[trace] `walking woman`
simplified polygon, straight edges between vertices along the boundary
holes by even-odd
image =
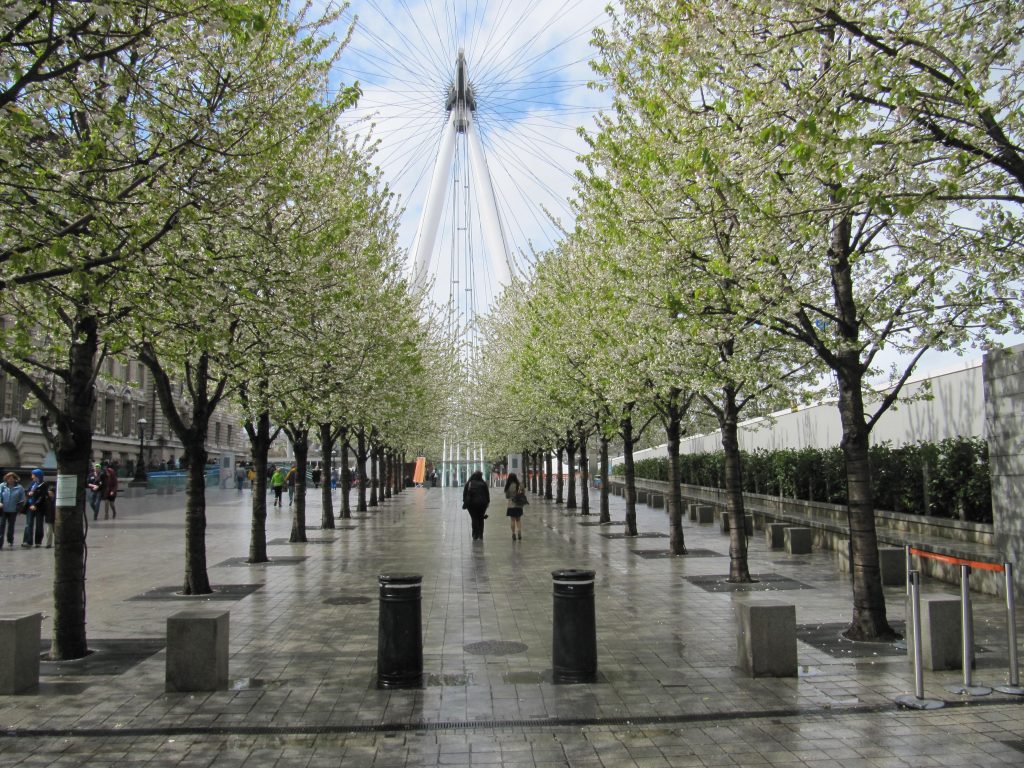
[[[507,515],[510,519],[513,542],[522,539],[522,525],[523,507],[528,504],[527,498],[523,487],[515,473],[510,473],[505,484],[504,494],[508,502]]]

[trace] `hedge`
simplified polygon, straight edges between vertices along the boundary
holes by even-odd
[[[988,523],[992,522],[991,498],[987,441],[977,438],[950,438],[937,443],[921,442],[896,448],[887,443],[870,448],[872,480],[876,509]],[[843,504],[847,502],[845,470],[841,449],[808,449],[742,452],[744,490],[748,492]],[[716,452],[680,456],[681,480],[685,484],[721,488],[724,483],[724,454]],[[667,458],[637,460],[635,464],[637,478],[667,480]],[[617,465],[613,474],[621,475],[624,467]]]

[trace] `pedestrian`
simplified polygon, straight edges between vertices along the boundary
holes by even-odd
[[[32,483],[26,495],[26,521],[23,536],[22,546],[26,548],[34,546],[38,548],[42,545],[45,527],[50,534],[48,548],[52,545],[52,526],[46,526],[46,515],[51,501],[49,484],[45,482],[43,469],[37,468],[32,470]]]
[[[482,471],[475,471],[470,477],[463,489],[463,508],[469,512],[472,523],[472,540],[483,540],[484,521],[487,517],[486,510],[491,500],[487,483],[483,480]]]
[[[112,518],[116,520],[116,508],[115,503],[118,491],[118,479],[114,465],[108,465],[104,471],[103,499],[104,501],[104,519]]]
[[[88,476],[86,482],[88,493],[88,502],[93,512],[93,519],[97,521],[103,494],[103,490],[105,483],[105,474],[102,469],[101,464],[96,463],[93,469]]]
[[[11,471],[4,475],[4,483],[0,488],[0,527],[0,550],[3,546],[3,540],[5,531],[8,547],[13,549],[15,523],[18,513],[26,506],[26,496],[25,491],[20,482],[19,476]]]
[[[285,474],[282,468],[277,467],[273,469],[270,485],[274,495],[274,501],[273,506],[278,507],[282,506],[282,494],[285,482]]]
[[[510,519],[513,541],[521,540],[523,508],[528,502],[525,491],[515,473],[509,473],[504,490],[505,497],[508,501],[507,515]]]
[[[297,473],[297,469],[295,465],[292,465],[285,478],[285,481],[287,488],[289,500],[289,507],[293,506]]]
[[[331,480],[331,486],[332,490],[336,490],[338,485],[338,477],[339,475],[337,467],[332,468],[330,476]]]
[[[311,478],[315,489],[319,488],[322,473],[320,468],[314,468],[311,474]]]
[[[242,492],[246,476],[245,468],[241,465],[237,465],[235,472],[235,476],[236,486],[238,493]]]

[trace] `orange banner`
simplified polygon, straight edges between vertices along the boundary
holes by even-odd
[[[425,479],[425,472],[426,464],[425,457],[419,457],[416,459],[413,477],[413,482],[416,484],[422,484]]]

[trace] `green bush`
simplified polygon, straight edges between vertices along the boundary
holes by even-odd
[[[919,443],[897,447],[886,444],[870,447],[870,461],[876,509],[988,523],[992,521],[988,444],[982,438],[948,438],[938,443]],[[847,502],[845,465],[841,449],[807,449],[742,452],[744,490],[748,492],[843,504]],[[721,488],[724,484],[724,457],[722,452],[680,455],[681,481],[685,484]],[[642,459],[635,463],[636,477],[663,481],[667,479],[667,458]],[[614,474],[622,476],[622,464],[615,466]]]

